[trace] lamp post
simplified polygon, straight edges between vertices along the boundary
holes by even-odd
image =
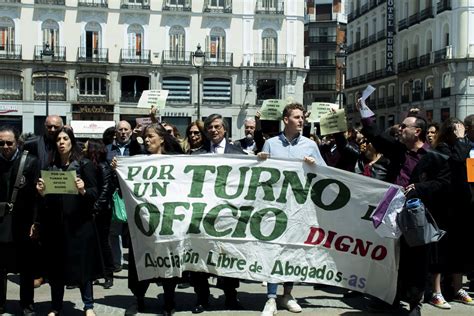
[[[54,56],[54,50],[50,49],[50,48],[49,44],[44,44],[44,46],[41,55],[41,59],[46,69],[46,97],[45,102],[46,108],[45,113],[46,111],[46,118],[49,114],[49,65],[52,61]]]
[[[344,44],[340,44],[339,46],[339,50],[335,53],[335,56],[336,68],[339,68],[339,89],[338,94],[339,92],[339,108],[342,109],[342,101],[343,97],[342,93],[343,87],[343,71],[345,70],[347,55],[346,48]]]
[[[200,120],[201,118],[200,110],[201,102],[201,81],[200,77],[201,73],[201,68],[203,68],[205,60],[205,54],[201,49],[201,48],[200,44],[197,45],[197,49],[196,51],[192,53],[192,58],[193,66],[197,69],[198,79],[198,90],[197,111],[197,119]]]

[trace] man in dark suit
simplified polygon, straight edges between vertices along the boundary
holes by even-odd
[[[12,208],[9,208],[7,213],[0,215],[0,315],[5,312],[5,308],[7,289],[7,273],[20,273],[20,305],[23,310],[22,315],[35,315],[33,306],[34,296],[34,284],[33,263],[35,262],[32,250],[32,242],[31,237],[36,236],[35,231],[37,227],[33,225],[36,215],[36,182],[38,178],[38,159],[29,153],[26,158],[24,167],[19,181],[17,195]],[[0,126],[0,202],[11,202],[23,152],[18,148],[18,133],[13,127]]]
[[[213,114],[208,116],[204,122],[204,128],[207,134],[209,141],[205,143],[201,149],[192,152],[192,155],[209,153],[220,154],[246,154],[241,148],[230,143],[226,137],[227,131],[227,125],[221,114]],[[208,307],[210,291],[209,292],[208,274],[200,272],[191,272],[191,281],[194,287],[194,290],[197,295],[197,302],[192,312],[195,313],[201,313]],[[218,277],[218,287],[222,288],[226,296],[225,303],[226,307],[230,309],[242,309],[242,308],[237,298],[237,289],[239,286],[239,279],[224,277]]]

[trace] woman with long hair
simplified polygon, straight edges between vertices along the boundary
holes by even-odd
[[[470,146],[468,141],[465,137],[465,128],[462,122],[455,118],[448,118],[441,126],[433,144],[435,150],[445,155],[448,159],[451,172],[451,180],[450,191],[445,193],[448,201],[437,213],[433,212],[434,217],[440,227],[448,232],[439,242],[432,244],[433,254],[430,268],[433,275],[433,295],[429,304],[442,309],[450,309],[451,307],[443,297],[442,290],[449,290],[441,288],[441,274],[452,275],[451,295],[454,301],[474,306],[473,300],[462,287],[462,276],[464,272],[468,272],[473,268],[466,265],[470,252],[465,249],[466,241],[470,239],[470,222],[466,220],[472,210],[468,207],[472,196],[467,178],[465,161],[469,154]]]
[[[127,310],[127,315],[131,315],[144,311],[144,298],[148,288],[151,283],[162,283],[164,294],[164,308],[163,315],[171,315],[174,313],[175,305],[174,299],[176,286],[178,282],[178,278],[159,278],[148,280],[139,281],[138,278],[132,244],[130,244],[129,266],[128,285],[130,289],[136,298],[136,304]],[[153,123],[144,128],[142,137],[144,141],[145,149],[147,154],[158,155],[183,154],[184,153],[178,141],[159,123]],[[115,160],[112,167],[116,167],[117,163]]]
[[[204,124],[201,120],[197,120],[190,123],[186,129],[186,137],[185,139],[187,149],[185,150],[187,153],[191,153],[195,151],[200,149],[207,141],[206,135],[204,131]]]
[[[106,159],[107,152],[105,145],[102,140],[94,139],[89,139],[85,144],[84,153],[86,158],[90,160],[96,168],[98,185],[98,198],[95,202],[93,207],[95,222],[98,232],[105,271],[104,272],[105,282],[102,284],[105,289],[110,289],[113,285],[113,279],[114,265],[111,247],[109,241],[109,235],[112,216],[112,206],[111,204],[114,187],[112,170]]]
[[[47,194],[48,186],[41,177],[37,184],[37,191],[43,197],[44,203],[39,215],[40,237],[45,251],[46,273],[51,289],[51,309],[48,316],[59,315],[62,310],[65,285],[79,286],[84,306],[85,315],[90,316],[95,315],[93,308],[94,301],[93,297],[92,280],[98,278],[103,270],[100,260],[100,253],[95,225],[93,219],[93,207],[98,195],[96,173],[96,169],[91,161],[83,157],[81,149],[77,142],[72,129],[67,127],[62,127],[55,132],[54,139],[56,145],[48,171],[67,172],[75,171],[76,175],[74,184],[78,194]]]

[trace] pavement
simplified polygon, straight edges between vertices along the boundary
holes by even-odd
[[[368,313],[367,308],[368,299],[362,296],[346,298],[342,295],[348,291],[338,288],[321,286],[315,290],[312,284],[295,284],[293,294],[303,308],[303,312],[297,315],[343,315],[347,316],[356,315],[385,315],[381,313]],[[245,315],[259,315],[266,302],[266,288],[260,283],[248,281],[242,281],[239,290],[239,299],[246,310],[240,311],[230,311],[225,309],[223,292],[215,286],[215,279],[210,279],[211,289],[210,310],[199,315],[203,316],[210,315],[240,316]],[[115,275],[114,286],[106,291],[101,285],[94,285],[95,309],[96,315],[124,315],[126,309],[134,303],[134,299],[127,285],[127,272],[125,264],[125,269]],[[163,298],[163,287],[153,284],[148,289],[145,301],[146,308],[145,312],[138,315],[158,315],[162,314]],[[436,315],[445,316],[450,315],[461,316],[474,315],[474,306],[469,306],[453,302],[451,311],[442,310],[424,303],[422,310],[422,315],[429,316]],[[15,275],[9,275],[6,311],[6,315],[19,315],[20,311],[19,302],[19,277]],[[79,289],[65,290],[63,316],[75,316],[84,315]],[[192,287],[176,290],[176,302],[177,308],[176,315],[192,315],[191,311],[195,302],[195,297]],[[47,283],[35,290],[35,308],[38,315],[46,315],[49,310],[50,289]],[[279,310],[277,315],[296,315],[284,310]],[[388,315],[403,315],[403,313],[393,313]],[[283,290],[280,286],[279,293]]]

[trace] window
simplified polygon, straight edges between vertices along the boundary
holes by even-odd
[[[277,34],[274,30],[270,29],[265,29],[262,34],[262,56],[263,56],[262,60],[267,61],[272,61],[272,62],[276,61],[277,47]]]
[[[441,108],[441,122],[443,122],[448,119],[450,118],[450,109],[449,107],[447,108]]]
[[[127,49],[128,54],[129,55],[125,57],[132,58],[141,57],[142,53],[143,45],[143,27],[137,24],[134,24],[129,26],[127,31],[128,45],[128,51]]]
[[[11,51],[13,50],[13,46],[15,42],[15,29],[13,20],[9,18],[5,17],[1,17],[0,20],[0,52],[3,51]]]
[[[106,94],[107,81],[105,78],[95,77],[85,77],[79,79],[79,94],[82,95],[94,95],[105,96]]]
[[[21,96],[22,86],[21,77],[19,76],[7,74],[0,74],[0,95],[4,96],[0,98],[4,100],[5,96],[12,95]],[[19,98],[15,98],[13,99],[17,99]]]
[[[124,102],[138,102],[138,101],[142,94],[143,90],[149,90],[149,77],[137,76],[122,76],[121,81],[121,101]]]
[[[173,26],[170,30],[169,34],[170,42],[170,57],[180,59],[184,59],[185,55],[185,31],[183,27],[179,26]]]
[[[49,97],[53,100],[65,100],[66,94],[66,80],[63,78],[59,78],[49,77]],[[34,79],[34,88],[35,100],[41,99],[39,100],[45,99],[46,95],[46,87],[47,81],[45,77],[44,77]]]
[[[331,20],[332,20],[332,4],[316,4],[316,21]]]
[[[203,80],[203,103],[222,104],[231,104],[231,80],[229,79],[212,78],[208,78]]]
[[[221,28],[212,28],[210,34],[206,39],[206,44],[208,56],[211,60],[220,60],[225,59],[225,48],[226,44],[225,39],[225,31]]]
[[[167,0],[168,4],[171,5],[180,6],[184,6],[185,4],[185,0]]]
[[[447,73],[444,73],[442,79],[443,77],[442,82],[442,88],[447,88],[451,87],[451,75],[448,71]]]
[[[163,77],[162,88],[165,90],[169,90],[168,99],[167,97],[167,102],[176,103],[191,103],[191,86],[190,79],[185,77]]]
[[[85,47],[85,52],[86,56],[84,57],[100,57],[99,52],[100,45],[101,29],[100,25],[96,22],[88,22],[85,28],[85,37],[84,41]]]
[[[257,81],[257,104],[262,104],[263,100],[270,99],[280,99],[279,82],[278,80],[262,79],[261,79]]]
[[[57,46],[59,46],[59,26],[57,22],[53,20],[47,20],[42,23],[43,43],[41,44],[47,44],[49,45],[51,49],[53,49]]]
[[[210,7],[219,8],[223,8],[224,6],[224,4],[225,0],[211,0],[209,1],[209,5]]]

